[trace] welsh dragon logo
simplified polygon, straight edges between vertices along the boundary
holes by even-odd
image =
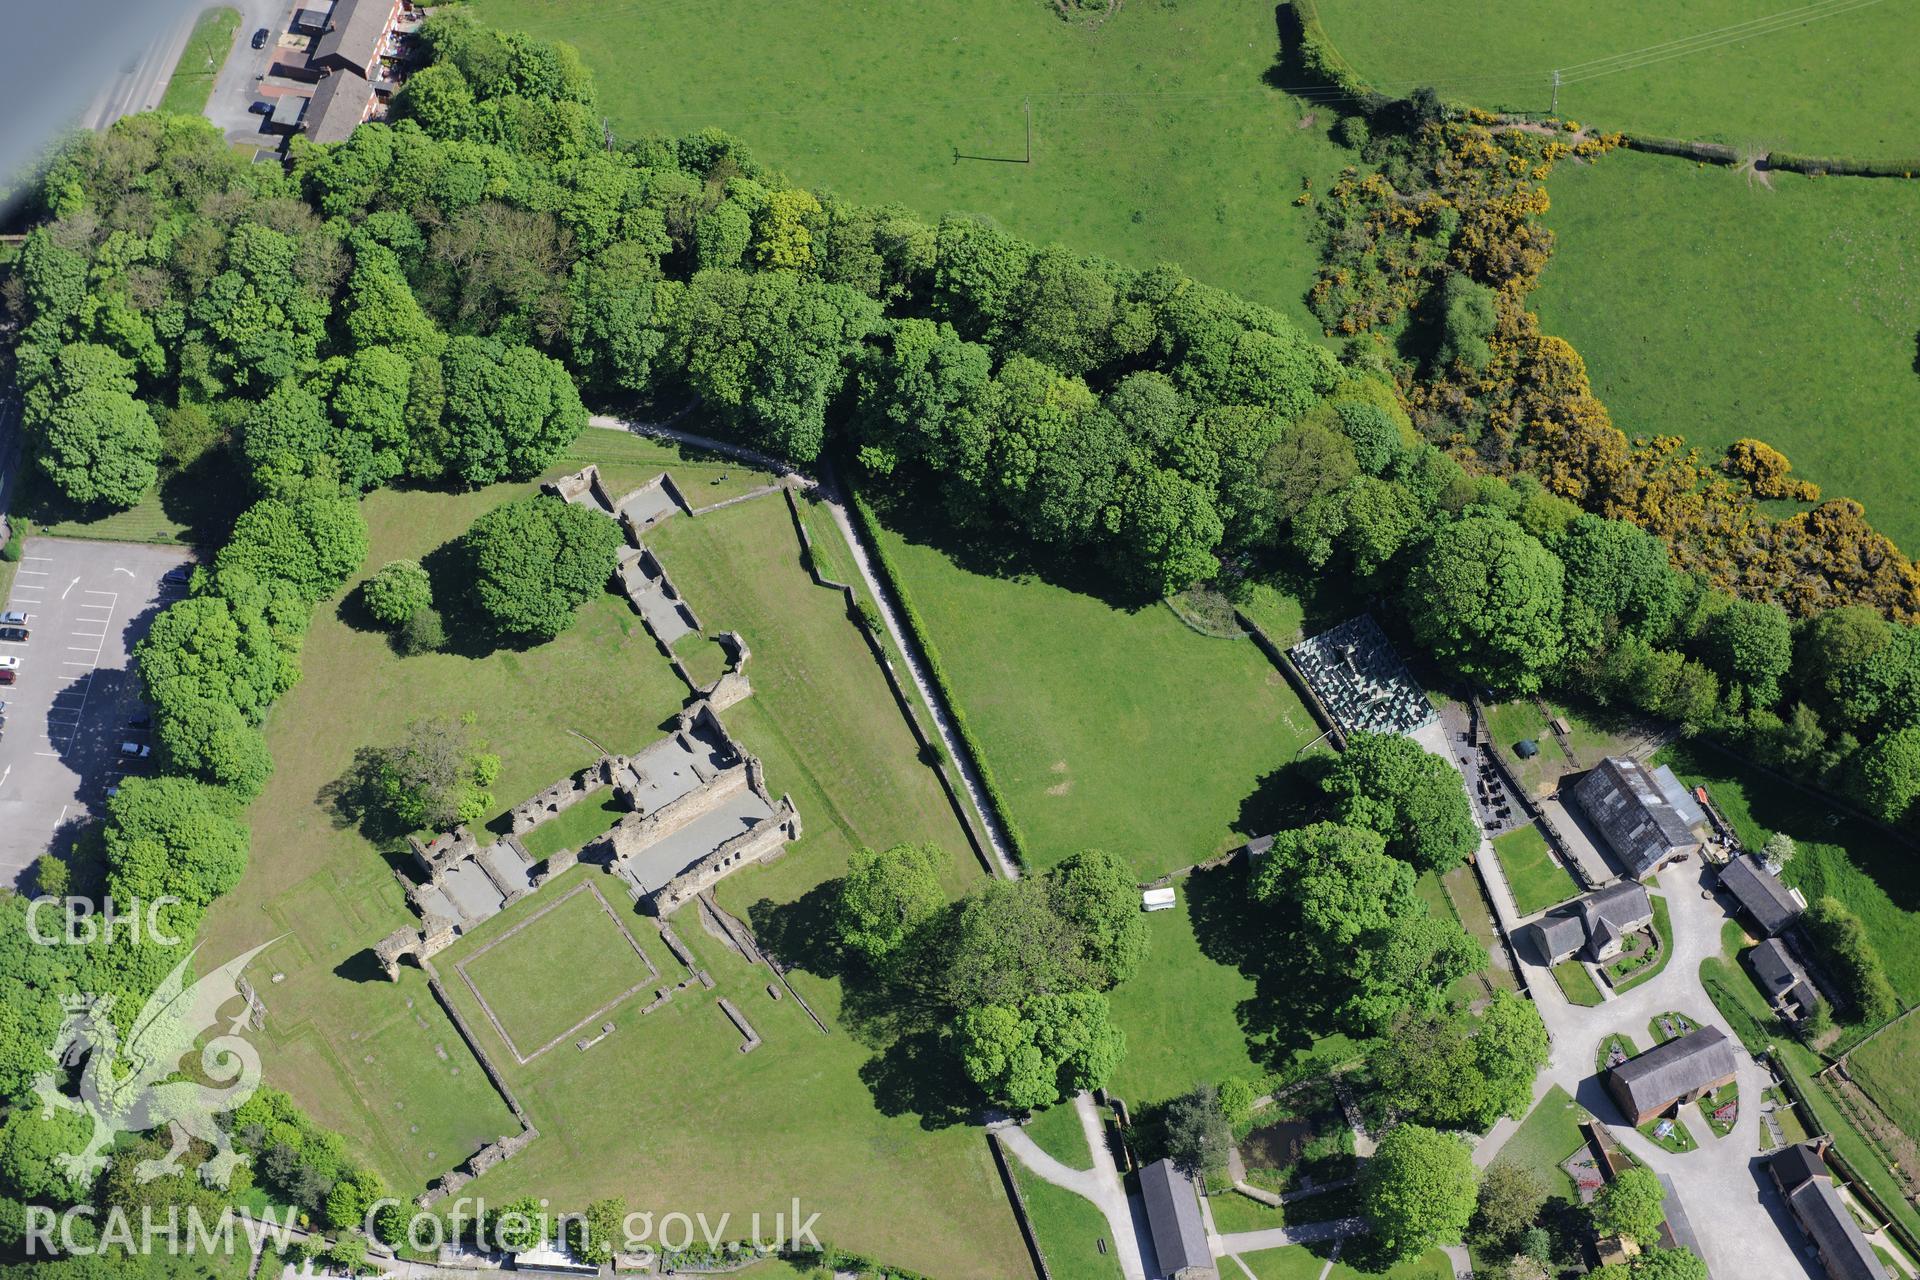
[[[102,1170],[118,1135],[169,1126],[172,1146],[163,1158],[141,1161],[134,1172],[140,1183],[183,1171],[180,1161],[194,1138],[211,1146],[215,1153],[199,1167],[203,1182],[224,1188],[244,1156],[233,1150],[231,1136],[217,1119],[243,1104],[260,1084],[261,1066],[257,1050],[239,1034],[248,1019],[245,1009],[198,1049],[200,1070],[215,1087],[184,1077],[181,1064],[206,1032],[219,1026],[221,1008],[240,997],[239,974],[270,942],[245,953],[187,986],[187,971],[198,949],[183,960],[150,996],[122,1042],[110,998],[68,997],[64,1023],[49,1054],[62,1070],[38,1074],[34,1087],[49,1117],[56,1109],[82,1113],[91,1120],[91,1132],[83,1150],[54,1157],[68,1176],[88,1181]],[[61,1085],[75,1067],[80,1069],[78,1098],[64,1092]]]

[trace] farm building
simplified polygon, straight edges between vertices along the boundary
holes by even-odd
[[[1157,1274],[1171,1280],[1213,1280],[1217,1277],[1197,1197],[1191,1179],[1177,1170],[1170,1160],[1164,1158],[1142,1168],[1139,1177],[1151,1240],[1159,1263]]]
[[[1629,876],[1642,880],[1668,863],[1691,854],[1701,846],[1696,830],[1707,821],[1704,813],[1667,766],[1651,770],[1638,760],[1613,756],[1583,776],[1572,787],[1573,798]]]
[[[1794,1022],[1809,1016],[1818,1005],[1819,998],[1809,976],[1780,939],[1771,937],[1749,952],[1748,960],[1756,979],[1776,1012]]]
[[[1585,950],[1586,958],[1600,963],[1619,955],[1629,934],[1650,927],[1653,917],[1651,900],[1645,887],[1632,882],[1616,885],[1564,904],[1519,932],[1531,938],[1548,964],[1557,964]]]
[[[1719,1028],[1707,1027],[1667,1041],[1611,1069],[1606,1076],[1606,1087],[1634,1126],[1644,1125],[1679,1105],[1691,1102],[1734,1080],[1736,1062],[1730,1042]]]
[[[1736,900],[1764,939],[1776,936],[1804,910],[1805,905],[1795,891],[1789,889],[1753,856],[1745,855],[1731,860],[1720,872],[1721,883]]]
[[[1796,1218],[1815,1245],[1828,1276],[1835,1280],[1884,1280],[1885,1273],[1869,1243],[1839,1195],[1824,1159],[1821,1146],[1808,1142],[1787,1147],[1767,1161],[1768,1170]]]

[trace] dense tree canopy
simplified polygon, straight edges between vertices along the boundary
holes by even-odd
[[[939,879],[950,859],[938,846],[901,844],[884,851],[857,849],[839,886],[837,922],[840,944],[872,966],[884,964],[918,927],[945,907],[948,900]]]
[[[1443,872],[1459,864],[1477,848],[1480,835],[1459,770],[1406,735],[1358,733],[1350,736],[1346,747],[1323,780],[1323,787],[1334,802],[1342,822],[1375,831],[1386,837],[1388,851],[1411,862],[1419,871]]]
[[[488,621],[503,635],[550,639],[571,625],[578,606],[606,589],[614,570],[621,537],[618,526],[601,513],[542,495],[503,504],[477,520],[464,539],[473,564],[475,601]]]
[[[1408,581],[1406,605],[1417,640],[1466,677],[1505,692],[1536,693],[1565,656],[1561,619],[1565,575],[1561,561],[1518,525],[1503,517],[1478,515],[1439,527],[1416,563]]]
[[[1396,1260],[1416,1257],[1436,1245],[1458,1243],[1463,1237],[1476,1205],[1478,1177],[1470,1147],[1456,1136],[1413,1124],[1400,1124],[1383,1137],[1361,1174],[1361,1206],[1386,1257]]]

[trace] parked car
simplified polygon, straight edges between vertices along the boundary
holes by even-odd
[[[31,636],[27,628],[15,626],[0,626],[0,641],[23,643],[27,642]]]
[[[251,103],[248,109],[252,114],[270,115],[275,106],[269,102],[257,100]]]
[[[17,674],[15,670],[11,668],[0,668],[0,685],[11,685],[15,684]]]
[[[0,656],[0,670],[17,670],[20,665],[20,659],[12,656]]]
[[[256,50],[263,49],[271,37],[270,28],[262,27],[255,32],[252,38],[251,47]]]
[[[0,625],[25,625],[30,617],[26,613],[18,611],[0,612]]]
[[[191,568],[187,566],[180,566],[166,572],[160,580],[164,585],[175,586],[185,586],[189,584],[191,579]]]
[[[144,759],[150,756],[152,749],[150,745],[127,741],[120,744],[120,751],[123,756],[138,759]]]

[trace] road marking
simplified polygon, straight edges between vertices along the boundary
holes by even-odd
[[[37,756],[59,758],[59,753],[50,751],[40,751],[35,753]]]
[[[70,646],[66,648],[71,651],[78,651],[96,654],[100,653],[100,647],[88,648],[80,646]]]
[[[82,698],[79,715],[83,718],[88,698],[90,697],[92,678],[94,673],[90,672],[86,677],[86,685]],[[67,746],[71,747],[73,739],[77,734],[78,721],[69,736]],[[112,594],[117,604],[117,593],[96,593],[100,594]]]
[[[77,577],[72,580],[67,588],[62,594],[61,599],[65,600],[72,590],[82,578]]]
[[[84,662],[76,660],[63,660],[63,664],[91,668],[95,665],[93,662]]]
[[[5,782],[10,775],[12,765],[8,765],[4,769],[0,769],[0,786],[4,786]]]
[[[52,562],[51,557],[31,556],[22,556],[22,562]]]
[[[25,576],[49,576],[48,571],[42,571],[21,569],[16,571],[18,575]]]
[[[134,577],[133,571],[123,567],[116,566],[113,572],[125,574],[130,577]]]
[[[107,591],[92,589],[85,589],[82,594],[92,594],[106,596],[117,602],[118,592]],[[76,584],[80,579],[75,579]]]
[[[74,638],[92,638],[103,639],[106,633],[104,631],[100,633],[88,633],[75,631],[69,635]]]

